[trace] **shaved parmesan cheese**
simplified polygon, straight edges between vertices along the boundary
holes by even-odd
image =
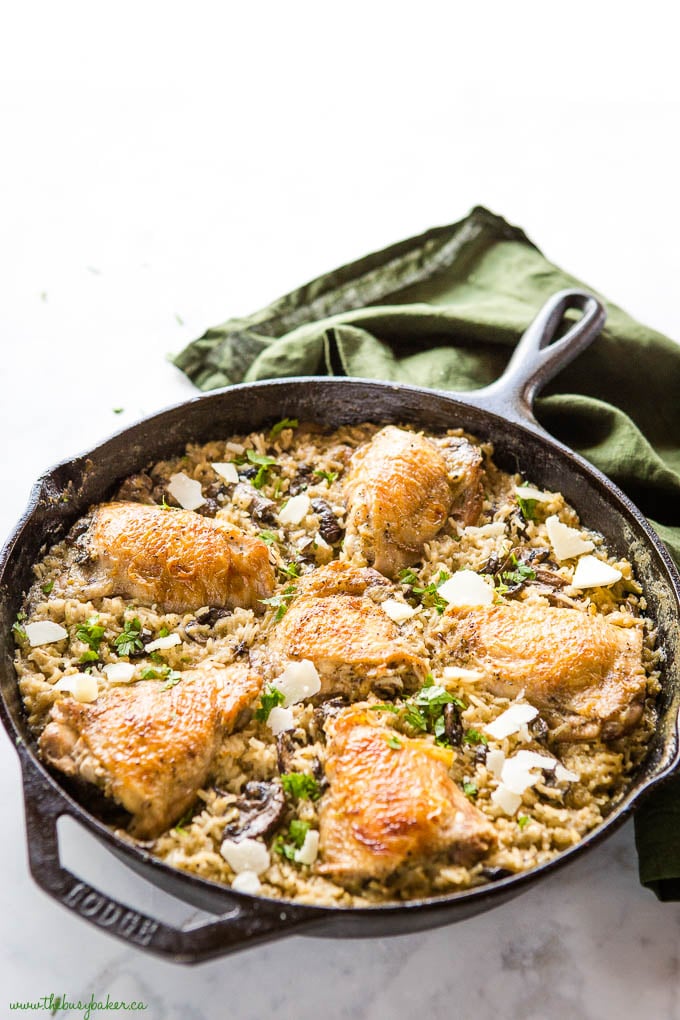
[[[318,531],[313,539],[314,543],[318,548],[325,549],[330,549],[331,547],[324,539]]]
[[[556,557],[560,561],[577,557],[592,550],[594,546],[590,540],[585,540],[579,531],[560,522],[556,514],[546,519],[546,527],[551,545]]]
[[[212,469],[227,482],[231,484],[238,483],[239,479],[238,473],[235,464],[228,462],[220,462],[211,464]]]
[[[542,776],[540,770],[545,769],[552,771],[556,763],[554,759],[539,754],[535,752],[522,750],[507,759],[502,769],[501,776],[501,783],[507,789],[515,793],[520,794],[541,780]]]
[[[493,590],[480,575],[473,571],[464,569],[456,572],[452,577],[437,588],[437,593],[450,605],[460,606],[492,604],[494,597]]]
[[[98,695],[98,685],[96,677],[90,674],[80,673],[67,675],[63,677],[54,685],[54,689],[67,692],[73,695],[74,699],[82,703],[90,703],[95,701]]]
[[[502,810],[507,814],[511,816],[516,813],[522,801],[521,795],[511,791],[502,785],[500,785],[491,795],[491,802]]]
[[[485,726],[485,732],[496,739],[502,739],[512,734],[517,733],[522,725],[534,719],[538,714],[538,710],[531,705],[514,703],[491,723]]]
[[[145,651],[149,652],[159,650],[163,650],[168,649],[181,643],[181,638],[179,634],[175,632],[175,633],[161,637],[145,645]]]
[[[38,623],[27,623],[24,628],[28,642],[33,649],[38,645],[51,645],[53,641],[61,641],[68,636],[68,631],[58,623],[54,623],[50,620],[38,620]]]
[[[515,486],[514,490],[517,497],[523,500],[530,500],[538,502],[551,502],[554,498],[554,494],[540,490],[532,486],[527,485],[525,486]]]
[[[171,476],[167,487],[169,492],[180,505],[183,508],[187,510],[194,510],[203,505],[206,501],[203,495],[200,482],[190,478],[184,473],[180,472]]]
[[[224,840],[221,846],[221,854],[235,873],[252,872],[257,876],[268,869],[270,865],[270,856],[266,846],[261,842],[250,838],[246,838],[237,842],[229,839]]]
[[[469,682],[473,683],[481,681],[484,677],[484,673],[478,671],[455,666],[448,666],[443,668],[443,677],[445,681],[453,682],[454,681]]]
[[[310,865],[314,863],[317,857],[319,844],[319,831],[311,829],[307,831],[302,847],[294,853],[294,861],[305,865]]]
[[[286,708],[318,693],[321,688],[321,683],[319,675],[312,661],[305,659],[300,661],[291,662],[280,676],[273,680],[273,684],[284,696],[284,707]]]
[[[261,884],[256,872],[249,870],[238,873],[232,881],[231,888],[236,891],[249,894],[257,894],[261,888]]]
[[[281,733],[295,728],[295,720],[291,709],[275,706],[270,712],[267,722],[274,736],[278,736]]]
[[[576,782],[580,779],[579,775],[568,769],[558,762],[557,761],[555,768],[555,778],[560,782]]]
[[[296,542],[297,548],[302,551],[315,541],[311,536],[304,536]]]
[[[492,749],[487,752],[486,759],[486,767],[496,778],[500,778],[502,769],[506,759],[504,752],[500,749]]]
[[[245,452],[245,447],[241,444],[233,442],[225,442],[225,449],[229,450],[237,455],[241,455]]]
[[[407,604],[394,599],[387,599],[379,605],[390,619],[398,624],[402,623],[416,614],[417,610]]]
[[[278,515],[279,521],[283,524],[289,524],[293,525],[298,524],[305,518],[309,511],[311,503],[310,498],[304,492],[290,498]]]
[[[135,666],[129,663],[119,662],[104,666],[103,671],[111,683],[129,683],[134,677],[136,670]]]
[[[498,521],[477,527],[475,526],[467,526],[464,530],[464,534],[472,538],[478,538],[497,537],[505,533],[506,527],[505,522]]]
[[[591,555],[581,557],[577,564],[572,582],[574,586],[582,589],[592,587],[609,586],[622,578],[622,573],[596,557]]]

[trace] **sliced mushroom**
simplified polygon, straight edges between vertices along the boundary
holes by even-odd
[[[240,481],[234,488],[233,495],[234,501],[249,512],[254,519],[265,523],[276,523],[276,503],[264,496],[252,486]]]
[[[319,519],[319,534],[328,544],[332,545],[338,542],[343,536],[344,532],[337,519],[329,503],[325,500],[321,498],[316,498],[311,501],[311,508],[317,515]]]
[[[286,807],[285,795],[281,783],[277,780],[269,781],[251,781],[246,784],[242,794],[233,804],[239,812],[239,817],[224,828],[224,838],[238,842],[247,838],[254,838],[268,835],[281,823]]]
[[[443,708],[444,728],[444,734],[453,747],[462,745],[463,731],[463,727],[461,722],[459,709],[457,705],[453,703],[446,703]]]

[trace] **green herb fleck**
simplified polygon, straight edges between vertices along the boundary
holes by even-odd
[[[254,718],[259,721],[266,722],[273,708],[282,704],[285,700],[284,694],[277,688],[272,685],[268,685],[261,694],[259,707],[254,711]]]
[[[444,598],[438,594],[438,588],[451,577],[447,571],[441,570],[435,580],[424,586],[417,584],[419,578],[410,568],[406,568],[400,572],[399,578],[402,582],[411,586],[411,591],[425,608],[434,608],[439,614],[443,613],[448,604]]]
[[[266,599],[258,600],[263,604],[278,608],[275,617],[275,622],[279,622],[283,617],[288,607],[288,603],[296,595],[296,589],[295,585],[290,585],[285,588],[283,592]]]
[[[148,666],[143,668],[141,672],[141,679],[148,680],[170,679],[175,673],[178,677],[180,674],[173,670],[165,663],[155,666]]]
[[[284,418],[273,426],[269,434],[269,438],[272,439],[276,438],[283,430],[288,428],[293,429],[297,428],[299,424],[298,419]]]
[[[531,821],[530,817],[525,815],[520,815],[517,819],[517,823],[520,829],[524,829]]]
[[[306,773],[285,773],[281,775],[281,781],[286,795],[296,800],[304,799],[317,800],[321,796],[321,792],[318,782],[313,776]]]
[[[117,651],[120,656],[128,656],[135,651],[143,651],[144,645],[140,637],[142,628],[139,618],[136,617],[131,620],[124,621],[124,631],[115,638],[114,643]]]
[[[121,414],[125,411],[123,407],[115,407],[113,408],[112,409],[113,413],[117,415]]]
[[[272,545],[280,541],[274,532],[268,530],[264,530],[260,532],[259,538],[267,545]]]
[[[313,470],[313,476],[326,480],[329,486],[337,479],[338,473],[336,472],[320,470]]]
[[[394,705],[384,703],[386,704],[377,704],[369,706],[369,710],[374,711],[387,711],[393,713],[398,713],[400,710]]]
[[[535,509],[538,501],[534,499],[524,499],[516,494],[517,501],[521,512],[526,521],[535,519]]]
[[[310,828],[310,823],[299,819],[293,819],[290,823],[287,833],[278,834],[272,845],[272,849],[277,853],[289,860],[294,861],[295,851],[301,849],[304,843],[306,835]]]
[[[488,745],[488,738],[478,730],[471,727],[470,729],[466,730],[463,736],[463,743],[474,745],[480,745],[478,744]]]
[[[93,662],[98,661],[99,657],[99,652],[91,648],[82,654],[79,661],[82,663]]]
[[[27,640],[27,635],[22,623],[26,618],[26,613],[22,611],[18,613],[15,621],[12,627],[15,637],[22,641]]]
[[[269,471],[272,465],[276,464],[276,458],[261,454],[249,448],[246,452],[247,457],[250,462],[258,466],[258,471],[252,483],[255,488],[259,489],[263,487],[267,480]]]
[[[41,590],[45,595],[49,595],[52,591],[54,587],[54,580],[50,580],[41,586]]]
[[[179,671],[171,670],[165,683],[162,685],[161,690],[165,691],[177,685],[182,679],[182,675]]]
[[[79,640],[88,645],[91,650],[97,653],[106,630],[105,626],[98,624],[98,615],[93,615],[77,628],[76,632],[76,636]]]
[[[478,790],[476,784],[473,782],[465,782],[463,785],[463,791],[466,796],[472,799],[476,798],[478,794]]]
[[[288,564],[279,566],[279,571],[285,576],[292,578],[300,578],[300,567],[298,563],[293,561]]]
[[[168,628],[164,626],[159,630],[158,635],[159,638],[163,638],[168,636],[170,632]]]
[[[388,737],[387,744],[391,749],[398,750],[402,748],[401,742],[396,734],[392,734]]]

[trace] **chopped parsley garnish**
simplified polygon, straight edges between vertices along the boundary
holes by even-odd
[[[300,850],[304,843],[306,835],[310,828],[310,823],[299,819],[293,819],[290,823],[287,833],[282,833],[277,836],[272,845],[272,849],[277,853],[289,860],[293,861],[296,850]]]
[[[166,664],[160,664],[156,666],[149,666],[142,669],[141,674],[141,679],[148,680],[166,680],[171,687],[181,679],[181,674]],[[166,689],[166,684],[162,689]]]
[[[81,663],[96,662],[99,658],[99,653],[90,647],[89,649],[82,654],[79,661]]]
[[[88,645],[91,651],[98,653],[101,642],[105,633],[106,628],[98,623],[98,616],[94,615],[86,620],[86,622],[80,625],[76,631],[76,636],[79,640]],[[95,658],[99,657],[95,654]]]
[[[280,566],[278,567],[279,571],[285,576],[292,578],[300,578],[300,565],[294,561]]]
[[[249,448],[246,452],[248,460],[253,464],[258,466],[258,471],[254,478],[252,483],[255,488],[260,489],[267,481],[269,469],[276,463],[276,458],[264,454],[260,454]]]
[[[436,579],[425,586],[420,585],[418,576],[408,567],[399,572],[400,581],[411,586],[411,592],[425,608],[435,608],[439,615],[443,613],[448,604],[444,598],[438,594],[438,588],[451,577],[447,571],[441,570]]]
[[[513,551],[504,563],[513,569],[506,570],[494,575],[496,593],[502,595],[511,589],[522,585],[527,581],[535,579],[536,575],[535,571],[529,566],[518,561],[517,557]]]
[[[313,776],[306,773],[285,773],[281,775],[281,781],[286,795],[296,800],[304,799],[317,800],[321,796],[321,792],[318,782]]]
[[[517,501],[521,512],[526,521],[535,519],[535,509],[538,501],[534,499],[524,499],[516,493]],[[526,482],[522,484],[526,486],[530,483]]]
[[[285,700],[284,694],[277,688],[269,684],[261,694],[259,707],[254,711],[254,718],[259,721],[266,722],[273,708],[282,704]]]
[[[488,738],[478,730],[470,727],[463,735],[463,743],[474,745],[480,745],[478,744],[488,745]]]
[[[386,742],[391,749],[398,750],[402,748],[401,742],[396,734],[391,734]]]
[[[260,539],[267,545],[272,545],[278,542],[279,540],[275,533],[271,531],[267,530],[262,530],[259,535]]]
[[[369,706],[369,710],[374,711],[387,711],[393,713],[397,713],[401,710],[396,706],[391,704],[384,703],[382,704],[377,704]]]
[[[326,480],[329,486],[337,479],[338,473],[336,472],[320,470],[319,469],[312,472],[313,476]]]
[[[476,798],[478,794],[478,790],[476,784],[473,782],[465,782],[463,785],[463,791],[466,796],[472,799]]]
[[[16,637],[22,641],[27,640],[27,634],[22,624],[26,617],[26,613],[22,611],[17,613],[16,620],[12,627],[12,629]]]
[[[298,419],[284,418],[273,426],[269,434],[269,438],[272,439],[276,438],[283,430],[288,428],[293,429],[297,428],[299,425]]]
[[[125,621],[123,632],[115,638],[114,643],[117,651],[120,656],[128,656],[135,651],[142,651],[144,646],[141,636],[142,627],[139,618],[136,617],[131,620]]]
[[[531,820],[529,816],[524,815],[520,815],[517,819],[517,823],[520,829],[524,829],[528,825]]]
[[[44,594],[49,595],[52,591],[54,587],[54,580],[50,580],[41,586],[41,589]]]
[[[289,601],[296,595],[296,589],[295,585],[290,585],[285,588],[283,592],[266,599],[258,600],[263,604],[277,608],[274,621],[279,622],[287,610]]]
[[[164,626],[160,629],[158,633],[158,637],[161,638],[168,636],[170,632],[168,628]]]

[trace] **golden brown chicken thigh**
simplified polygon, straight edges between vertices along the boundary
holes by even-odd
[[[68,775],[78,777],[96,785],[134,816],[130,831],[138,838],[153,838],[178,819],[191,804],[207,776],[222,736],[234,730],[241,714],[261,690],[261,677],[242,664],[227,666],[209,662],[183,673],[180,682],[168,689],[160,681],[142,681],[129,686],[117,686],[102,693],[93,704],[82,704],[68,697],[57,701],[38,745],[46,762]]]
[[[646,683],[642,660],[642,631],[637,627],[620,627],[601,616],[591,616],[578,610],[518,604],[504,604],[474,608],[449,607],[444,623],[448,651],[456,664],[479,670],[484,675],[483,686],[495,695],[514,698],[523,690],[526,700],[540,710],[557,740],[613,739],[627,732],[637,724],[642,714]]]
[[[485,854],[496,842],[492,824],[465,796],[446,771],[454,752],[420,739],[407,738],[380,724],[369,710],[357,707],[345,711],[327,724],[330,733],[325,770],[331,786],[320,803],[320,872],[339,882],[355,884],[370,879],[386,879],[403,864],[417,864],[419,860],[444,859],[469,866]]]
[[[427,672],[426,662],[409,648],[407,636],[388,616],[372,596],[383,597],[393,592],[393,585],[371,568],[359,568],[337,562],[318,569],[300,584],[298,594],[273,632],[270,648],[279,661],[308,659],[314,663],[320,675],[322,696],[344,695],[354,700],[364,697],[371,690],[394,693],[415,689]]]
[[[190,511],[168,509],[136,503],[116,502],[98,506],[90,515],[87,529],[76,541],[76,563],[72,569],[85,577],[87,596],[120,595],[147,603],[157,603],[170,613],[194,610],[203,606],[261,608],[258,601],[269,596],[274,588],[274,576],[266,546],[261,540],[247,536],[238,529],[217,519],[206,518]]]
[[[352,458],[345,488],[349,504],[344,554],[348,560],[367,563],[391,578],[421,556],[424,544],[436,536],[450,516],[459,516],[463,524],[470,524],[478,517],[481,506],[481,453],[465,439],[452,436],[438,442],[391,425],[378,432],[369,443],[357,449]]]

